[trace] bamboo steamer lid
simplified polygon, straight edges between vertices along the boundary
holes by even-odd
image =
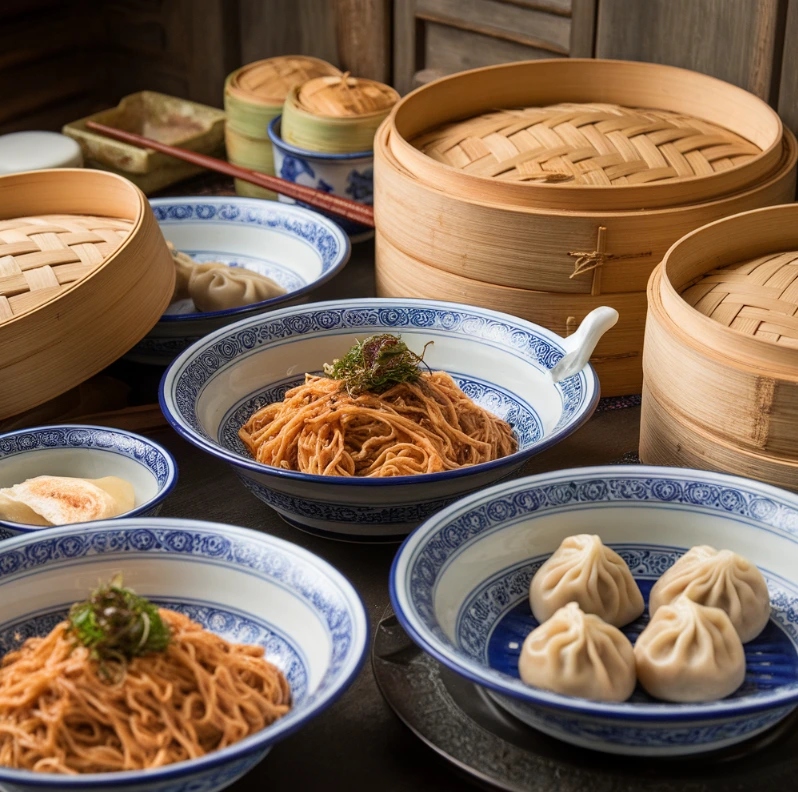
[[[399,94],[391,87],[372,80],[355,78],[346,73],[339,76],[318,77],[291,89],[286,98],[281,124],[281,135],[286,142],[309,151],[334,154],[363,152],[372,150],[376,131],[399,99]]]
[[[0,388],[0,420],[53,399],[102,370],[134,346],[156,324],[171,300],[175,276],[173,261],[145,195],[129,181],[106,171],[59,169],[0,176],[0,382],[14,382],[14,388]]]
[[[748,212],[709,224],[676,242],[652,276],[648,290],[649,305],[643,362],[646,388],[651,398],[641,451],[645,461],[660,460],[666,448],[672,449],[672,464],[680,464],[682,447],[698,447],[708,437],[725,470],[776,482],[776,471],[795,470],[798,463],[798,345],[791,336],[794,311],[789,281],[795,278],[793,249],[798,249],[798,206],[793,204]],[[754,459],[761,460],[763,475],[756,474]]]
[[[697,178],[732,168],[749,161],[762,152],[759,147],[728,130],[699,119],[667,111],[622,107],[618,105],[581,103],[502,110],[444,126],[413,140],[413,144],[432,159],[469,174],[509,181],[608,186],[629,185]]]
[[[641,361],[646,309],[646,292],[593,295],[548,293],[488,284],[445,272],[404,254],[377,231],[375,251],[377,296],[382,297],[408,297],[441,300],[474,305],[512,314],[545,327],[564,337],[574,332],[586,315],[596,307],[609,305],[619,311],[619,322],[601,338],[590,360],[599,375],[603,395],[611,396],[640,393],[642,381]]]
[[[785,129],[780,160],[772,173],[744,190],[711,201],[647,210],[565,212],[544,207],[482,202],[478,196],[458,197],[413,175],[393,156],[391,125],[386,121],[375,138],[375,218],[379,232],[407,254],[445,271],[480,281],[520,288],[561,293],[644,292],[652,270],[677,239],[703,225],[732,214],[792,200],[795,193],[795,173],[798,150],[794,136]]]
[[[776,113],[763,101],[741,89],[706,75],[657,64],[585,59],[558,59],[506,64],[457,74],[429,84],[404,97],[393,111],[390,145],[397,160],[418,178],[458,196],[478,196],[481,202],[543,207],[566,211],[608,211],[618,209],[645,209],[699,202],[734,192],[772,173],[780,156],[783,127]]]
[[[225,109],[228,114],[228,121],[243,134],[267,138],[268,123],[280,113],[287,94],[295,85],[304,83],[317,77],[339,75],[340,71],[332,65],[320,59],[299,55],[295,56],[280,56],[248,64],[229,74],[225,86]]]

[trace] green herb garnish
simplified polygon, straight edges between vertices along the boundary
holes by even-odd
[[[399,337],[389,334],[381,334],[359,341],[341,358],[324,365],[325,376],[342,381],[342,386],[352,397],[364,392],[379,394],[400,383],[416,381],[419,377],[421,364],[425,365],[423,359],[426,349],[432,342],[426,343],[421,355],[412,352]]]
[[[171,640],[171,632],[160,616],[158,607],[122,585],[121,575],[117,575],[107,584],[99,586],[86,601],[74,604],[68,613],[69,631],[77,642],[89,648],[92,659],[99,662],[101,675],[110,680],[123,675],[127,663],[135,657],[165,650]]]

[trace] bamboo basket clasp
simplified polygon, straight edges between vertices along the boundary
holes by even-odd
[[[592,271],[594,272],[594,294],[599,293],[595,290],[598,286],[597,281],[597,272],[606,262],[628,259],[642,258],[652,256],[652,251],[624,254],[612,254],[606,252],[606,227],[600,226],[597,232],[596,250],[589,252],[572,251],[567,254],[571,257],[576,258],[574,269],[568,279],[572,279]]]

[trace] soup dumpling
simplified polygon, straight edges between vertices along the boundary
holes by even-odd
[[[240,267],[231,267],[214,262],[204,264],[196,264],[191,274],[188,284],[188,292],[197,309],[202,312],[211,312],[239,307],[263,301],[286,293],[285,289],[271,279],[257,272]]]
[[[634,654],[631,643],[621,631],[594,615],[584,613],[576,602],[571,602],[530,633],[524,641],[519,659],[519,674],[525,684],[567,695],[577,696],[597,701],[625,701],[633,692],[636,682]]]
[[[615,551],[604,545],[597,535],[582,534],[565,538],[557,551],[540,567],[530,583],[530,605],[535,618],[542,624],[558,610],[570,602],[577,602],[584,612],[594,614],[616,627],[621,627],[637,619],[643,612],[645,605],[642,595],[626,563]]]
[[[634,649],[638,679],[645,690],[654,697],[671,702],[701,702],[721,699],[737,690],[744,680],[746,669],[743,645],[728,615],[722,609],[698,604],[685,595],[668,604],[661,606],[636,641]]]
[[[769,592],[763,576],[756,566],[741,556],[729,550],[718,550],[705,545],[691,548],[655,583],[650,595],[649,607],[652,617],[662,605],[668,604],[683,594],[699,604],[720,608],[728,614],[743,643],[747,643],[759,635],[768,623],[770,612]]]

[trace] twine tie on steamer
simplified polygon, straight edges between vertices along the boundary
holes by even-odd
[[[606,227],[599,227],[597,238],[596,250],[589,252],[572,251],[567,254],[576,259],[573,273],[568,277],[571,279],[589,272],[596,270],[609,261],[614,261],[647,257],[652,255],[652,251],[624,254],[609,254],[605,250]]]

